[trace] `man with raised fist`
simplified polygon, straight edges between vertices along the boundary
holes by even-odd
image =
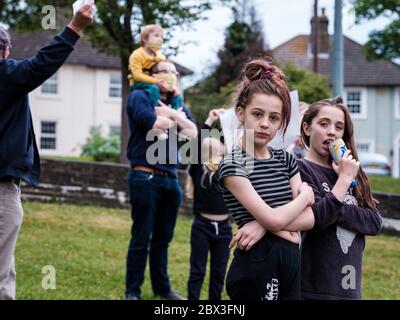
[[[16,291],[16,275],[14,261],[14,252],[17,238],[23,217],[23,211],[20,198],[20,184],[21,180],[35,187],[39,186],[40,161],[32,121],[28,98],[28,93],[40,86],[55,73],[64,63],[72,51],[84,28],[93,22],[93,9],[94,1],[90,0],[87,4],[81,7],[61,34],[56,36],[50,44],[40,50],[35,56],[19,61],[8,59],[11,47],[11,40],[7,31],[0,27],[0,300],[15,299]]]

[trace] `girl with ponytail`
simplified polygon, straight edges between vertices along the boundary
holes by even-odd
[[[302,183],[295,158],[286,151],[271,148],[267,145],[279,131],[285,134],[290,118],[291,104],[289,92],[284,75],[280,69],[274,65],[269,57],[249,61],[245,66],[233,100],[237,117],[243,128],[243,138],[221,162],[218,171],[225,202],[239,228],[230,246],[238,244],[227,275],[226,285],[227,293],[231,299],[263,300],[300,299],[300,236],[298,231],[312,228],[314,219],[310,206],[314,201],[313,191],[306,183]]]
[[[221,190],[218,183],[218,165],[224,154],[224,146],[219,139],[209,136],[211,127],[219,118],[224,109],[214,109],[210,111],[207,119],[199,132],[198,139],[198,157],[191,162],[186,188],[188,198],[193,199],[193,203],[194,219],[192,225],[191,234],[190,273],[188,281],[188,300],[199,300],[201,287],[203,282],[206,270],[208,254],[210,253],[210,267],[209,300],[220,300],[223,288],[230,251],[229,244],[232,238],[232,234],[231,225],[228,218],[229,213],[223,199]]]

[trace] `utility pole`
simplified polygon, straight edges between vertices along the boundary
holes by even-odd
[[[313,35],[312,39],[313,47],[313,71],[318,74],[318,31],[319,27],[318,10],[318,0],[314,0],[314,4],[313,29]]]
[[[344,53],[343,44],[342,21],[342,0],[335,0],[335,13],[334,28],[333,51],[332,76],[333,92],[333,96],[338,96],[343,94],[344,90]]]

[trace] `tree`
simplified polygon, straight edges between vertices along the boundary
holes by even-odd
[[[186,101],[190,108],[192,114],[196,120],[197,124],[200,126],[206,119],[210,110],[214,108],[222,108],[224,107],[229,108],[229,96],[233,91],[234,87],[234,83],[233,81],[222,87],[218,91],[196,87],[198,88],[194,88],[188,89],[186,95],[185,94]],[[208,77],[202,81],[202,87],[215,87],[215,79]]]
[[[400,58],[400,0],[350,0],[354,6],[354,10],[356,17],[356,23],[360,23],[364,20],[371,20],[380,17],[385,17],[390,18],[393,20],[381,30],[374,30],[369,35],[369,40],[364,47],[368,59],[383,59],[390,60]]]
[[[286,64],[281,66],[283,71],[286,76],[287,82],[290,90],[298,90],[300,100],[308,103],[312,103],[316,101],[324,99],[330,96],[330,88],[327,80],[321,75],[295,66],[291,64]]]
[[[190,29],[191,23],[200,19],[205,19],[203,13],[212,9],[215,5],[226,4],[235,0],[201,0],[191,1],[169,0],[96,0],[97,12],[95,22],[85,30],[85,35],[94,47],[98,48],[100,51],[119,56],[121,60],[122,82],[122,106],[125,106],[129,92],[129,87],[127,79],[128,73],[127,67],[130,53],[140,46],[140,27],[147,24],[156,23],[160,25],[167,31],[165,37],[166,42],[172,38],[173,31],[177,28]],[[6,0],[0,0],[0,20],[14,29],[21,31],[39,31],[41,27],[43,0],[22,1]],[[121,162],[126,162],[125,152],[128,139],[128,132],[127,117],[122,107],[121,122]],[[48,0],[45,5],[52,5],[60,9],[64,8],[70,18],[72,3],[76,0]],[[178,48],[169,47],[169,53],[176,53]]]
[[[262,25],[257,17],[255,8],[252,2],[247,0],[240,0],[235,2],[236,6],[232,7],[233,21],[226,29],[224,45],[218,52],[219,63],[211,73],[186,91],[186,100],[191,107],[191,110],[198,123],[203,123],[207,116],[210,109],[224,107],[229,107],[229,99],[245,63],[251,58],[264,55],[272,55],[268,51],[264,38]]]
[[[216,79],[217,88],[225,86],[230,82],[238,79],[243,66],[249,58],[253,58],[257,56],[266,54],[266,46],[263,34],[263,29],[262,24],[257,17],[254,5],[248,1],[240,0],[238,6],[233,8],[234,21],[227,28],[225,34],[226,36],[223,48],[218,53],[218,57],[220,62],[212,76]]]

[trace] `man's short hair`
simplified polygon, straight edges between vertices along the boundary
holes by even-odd
[[[143,26],[140,33],[141,43],[142,47],[144,45],[144,41],[142,40],[147,40],[149,36],[149,34],[155,31],[161,31],[164,35],[164,31],[162,27],[158,25],[154,24],[150,24],[150,25]]]
[[[9,33],[3,28],[0,25],[0,50],[1,50],[12,47],[11,46],[11,41]]]
[[[163,60],[159,61],[151,67],[150,72],[150,74],[157,73],[158,71],[158,67],[160,63],[169,63],[175,66],[176,69],[176,67],[175,63],[170,60],[166,59],[167,60]]]

